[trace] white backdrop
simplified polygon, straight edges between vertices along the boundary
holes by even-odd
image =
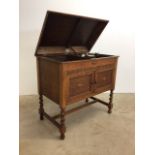
[[[51,10],[75,14],[100,18],[107,19],[110,21],[109,23],[96,43],[92,50],[94,52],[104,53],[118,55],[120,56],[118,64],[117,78],[116,83],[116,88],[115,92],[132,93],[134,92],[134,79],[135,75],[134,66],[135,68],[134,61],[134,14],[132,13],[133,7],[132,1],[119,0],[115,1],[109,0],[108,1],[98,0],[93,1],[89,0],[32,0],[20,0],[20,54],[20,69],[19,67],[20,75],[20,86],[19,90],[20,95],[28,95],[37,93],[37,89],[36,64],[34,55],[35,49],[40,32],[44,19],[47,10]]]

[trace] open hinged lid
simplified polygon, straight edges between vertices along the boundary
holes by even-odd
[[[85,52],[89,52],[92,47],[103,30],[106,26],[108,22],[107,20],[98,19],[94,18],[80,16],[61,13],[49,11],[47,11],[46,17],[45,19],[37,46],[35,55],[47,55],[58,54],[67,52],[71,52],[68,50],[72,50],[75,52],[81,52],[81,53]]]

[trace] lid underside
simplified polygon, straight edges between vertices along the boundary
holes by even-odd
[[[72,47],[73,50],[77,50],[81,49],[86,52],[86,51],[90,51],[90,50],[103,30],[106,26],[108,22],[107,20],[103,20],[92,18],[66,14],[48,11],[47,12],[46,17],[43,26],[42,30],[36,51],[36,56],[37,54],[54,53],[60,53],[60,50],[63,54],[64,50],[62,49]],[[56,49],[57,50],[52,50],[52,49]],[[49,49],[51,50],[46,50]]]

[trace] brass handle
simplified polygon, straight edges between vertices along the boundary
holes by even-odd
[[[107,80],[106,79],[105,75],[103,78],[103,81]]]

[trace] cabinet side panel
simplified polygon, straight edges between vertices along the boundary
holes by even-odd
[[[116,58],[115,61],[115,68],[113,72],[113,76],[112,83],[113,89],[115,89],[116,78],[117,70],[118,58]]]
[[[59,103],[59,64],[42,58],[38,58],[38,69],[39,77],[38,75],[39,79],[38,77],[39,83],[38,81],[39,85],[39,90],[40,88],[39,92],[43,95],[47,97],[57,103]]]
[[[41,94],[41,86],[40,82],[41,82],[40,78],[40,74],[39,63],[39,58],[36,58],[36,62],[37,70],[37,82],[38,90],[38,94]]]

